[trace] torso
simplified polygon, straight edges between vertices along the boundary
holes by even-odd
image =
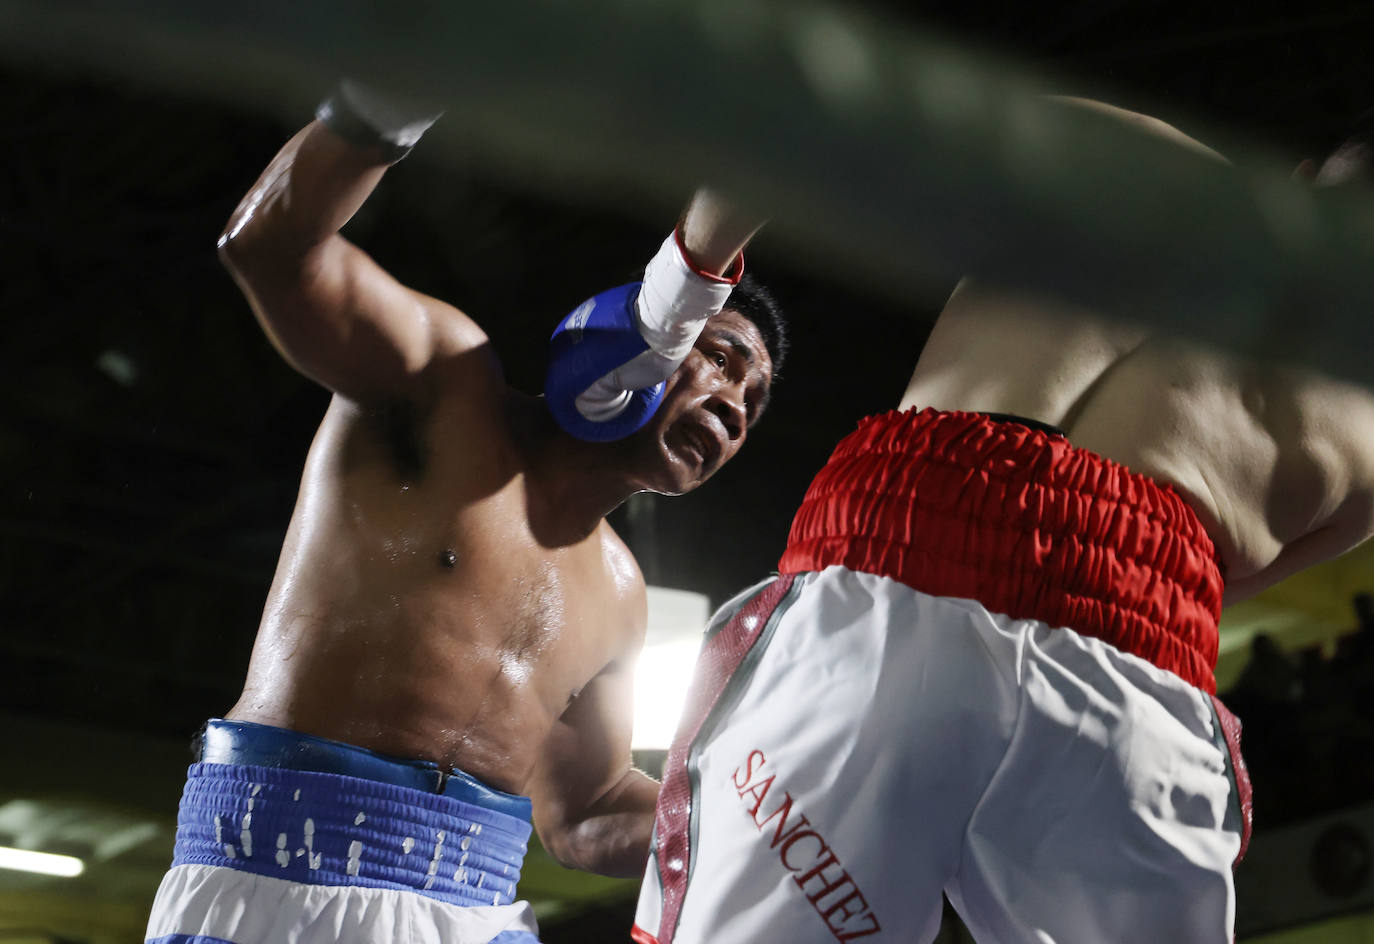
[[[1061,427],[1072,442],[1175,488],[1196,512],[1215,543],[1228,588],[1228,603],[1256,591],[1281,574],[1280,555],[1304,538],[1334,524],[1357,490],[1369,488],[1364,476],[1374,432],[1374,398],[1367,390],[1305,371],[1255,363],[1061,305],[1041,304],[965,284],[952,297],[924,350],[901,405],[1017,414]]]
[[[243,695],[228,716],[333,738],[398,757],[424,759],[461,769],[499,789],[521,793],[543,742],[576,693],[625,648],[642,614],[642,579],[627,549],[604,522],[584,538],[552,543],[535,535],[528,470],[512,434],[510,411],[522,409],[517,394],[484,398],[445,397],[432,416],[410,416],[403,411],[369,413],[336,396],[310,450],[297,504],[263,616]]]

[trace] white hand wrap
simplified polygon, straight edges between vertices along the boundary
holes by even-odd
[[[709,318],[721,311],[742,274],[742,257],[733,264],[729,277],[719,277],[703,273],[691,265],[675,230],[665,240],[646,268],[644,279],[635,301],[636,326],[648,349],[593,382],[576,400],[577,411],[589,420],[603,422],[619,414],[629,402],[633,391],[651,387],[668,378],[687,357]]]
[[[316,117],[342,138],[359,147],[379,147],[387,161],[394,162],[404,157],[425,132],[440,116],[440,112],[428,106],[391,97],[352,80],[342,79],[333,92],[317,109]]]

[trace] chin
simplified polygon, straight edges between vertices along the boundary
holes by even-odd
[[[679,496],[692,491],[703,483],[709,475],[698,475],[684,462],[673,454],[661,441],[655,467],[646,477],[651,490],[657,493],[670,496]]]
[[[638,466],[642,473],[639,477],[641,487],[655,493],[670,496],[682,495],[692,491],[708,480],[715,469],[698,469],[695,463],[684,460],[669,447],[666,440],[669,424],[665,422],[642,431],[644,435],[635,452]]]
[[[684,469],[670,467],[648,478],[652,479],[647,484],[650,490],[666,496],[679,496],[691,492],[704,482],[704,478],[696,478]]]

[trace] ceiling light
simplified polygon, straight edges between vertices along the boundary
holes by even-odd
[[[81,874],[85,867],[81,859],[71,856],[0,846],[0,869],[15,870],[64,877],[73,877]]]

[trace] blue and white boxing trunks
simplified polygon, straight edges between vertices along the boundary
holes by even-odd
[[[531,828],[529,799],[498,792],[457,771],[447,773],[428,763],[399,761],[353,746],[267,726],[215,720],[208,723],[201,763],[191,765],[180,806],[173,863],[157,892],[146,934],[148,944],[226,944],[405,941],[432,944],[537,944],[537,928],[530,905],[513,900]]]

